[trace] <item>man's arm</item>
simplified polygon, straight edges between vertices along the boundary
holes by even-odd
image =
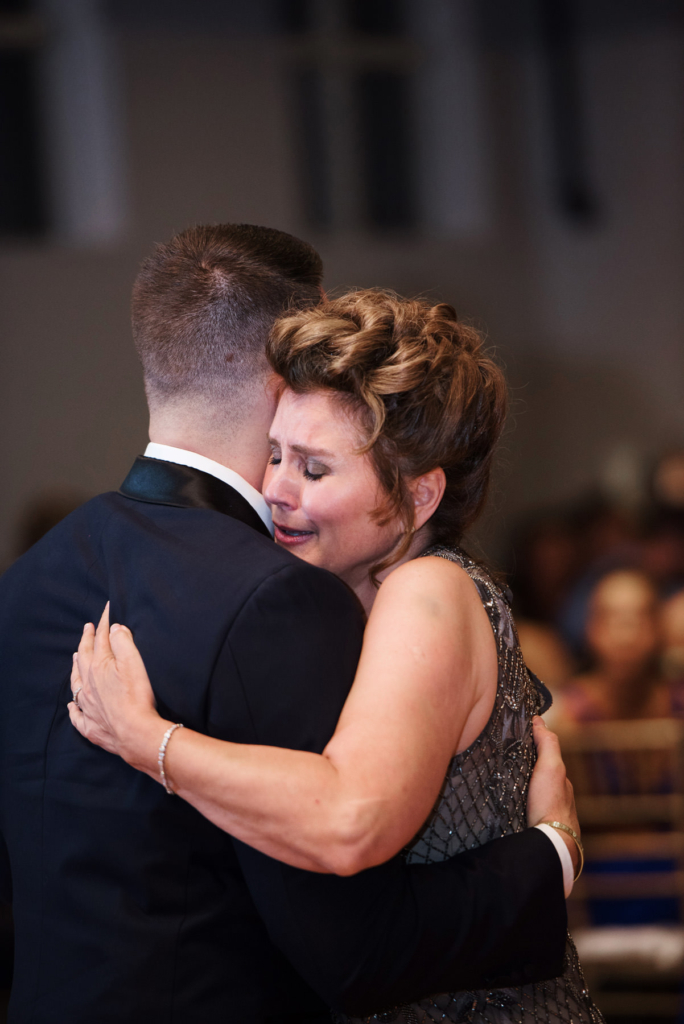
[[[236,841],[236,848],[253,897],[273,939],[313,988],[332,1005],[351,1011],[373,1010],[433,992],[525,983],[561,973],[565,941],[566,918],[560,862],[551,842],[539,830],[530,830],[431,866],[408,866],[399,858],[349,878],[310,873],[286,866]],[[280,572],[261,586],[235,622],[216,668],[211,729],[214,736],[229,738],[232,722],[220,720],[221,679],[239,670],[256,743],[321,752],[331,736],[352,681],[362,638],[362,619],[351,595],[336,578],[303,564]]]

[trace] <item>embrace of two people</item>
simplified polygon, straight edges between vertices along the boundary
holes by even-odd
[[[15,909],[16,957],[9,1018],[13,1024],[318,1024],[326,1022],[600,1022],[567,932],[565,901],[582,856],[573,799],[555,736],[542,723],[549,694],[523,663],[506,590],[458,544],[483,507],[494,450],[506,415],[506,382],[477,335],[450,307],[369,289],[325,299],[320,257],[309,245],[280,231],[247,225],[196,227],[155,248],[134,282],[132,321],[150,409],[150,443],[117,492],[100,495],[68,516],[0,579],[0,888]]]

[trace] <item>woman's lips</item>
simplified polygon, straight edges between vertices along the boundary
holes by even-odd
[[[302,544],[306,542],[314,536],[314,532],[297,530],[286,528],[274,523],[276,541],[280,544],[288,546],[294,546]]]

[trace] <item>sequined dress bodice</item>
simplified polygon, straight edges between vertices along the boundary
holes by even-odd
[[[485,728],[471,746],[452,759],[439,797],[428,821],[403,854],[409,863],[432,863],[525,828],[527,791],[536,756],[531,719],[549,706],[549,694],[524,664],[508,599],[484,568],[457,548],[434,546],[423,553],[448,559],[464,569],[474,582],[485,607],[495,635],[498,657],[498,683],[493,709]],[[377,1022],[400,1024],[431,1024],[437,1022],[464,1024],[604,1024],[602,1016],[588,995],[574,945],[568,936],[563,975],[557,979],[516,988],[437,994],[417,1003],[387,1009],[365,1018],[336,1017],[339,1024],[371,1024]]]

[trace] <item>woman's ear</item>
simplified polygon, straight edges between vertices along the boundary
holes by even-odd
[[[414,527],[415,531],[419,530],[432,516],[442,500],[446,485],[445,472],[439,467],[414,479],[409,485],[413,500],[415,513]]]

